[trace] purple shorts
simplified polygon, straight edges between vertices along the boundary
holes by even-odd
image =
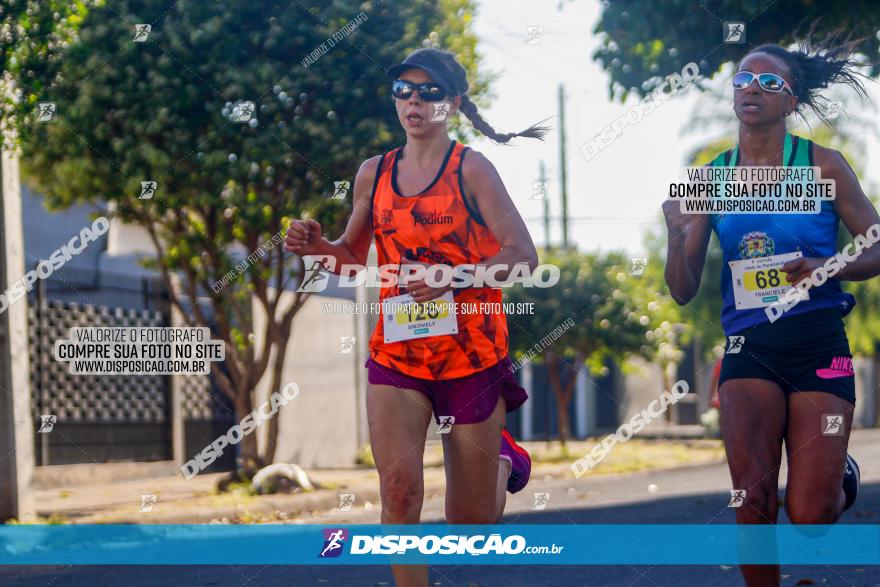
[[[439,417],[454,416],[454,424],[467,424],[483,422],[491,416],[500,397],[504,398],[507,412],[511,412],[519,408],[528,398],[526,390],[520,386],[515,376],[509,368],[511,364],[509,357],[488,368],[468,376],[453,379],[435,380],[415,378],[375,362],[371,358],[366,361],[365,366],[368,370],[368,383],[379,385],[386,385],[420,391],[431,401],[436,421],[440,422]]]

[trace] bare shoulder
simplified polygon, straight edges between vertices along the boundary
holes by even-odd
[[[367,182],[371,185],[378,171],[379,164],[382,158],[382,155],[377,155],[366,160],[361,164],[357,174],[357,177]]]
[[[480,152],[473,149],[469,149],[462,162],[462,172],[464,179],[472,181],[490,174],[497,173],[494,166],[488,158]]]
[[[355,199],[366,199],[370,198],[382,155],[377,155],[366,160],[361,164],[356,176],[354,193]]]
[[[835,149],[822,146],[814,142],[813,145],[813,161],[814,165],[820,167],[822,172],[823,177],[839,177],[850,170],[850,166],[841,152]]]

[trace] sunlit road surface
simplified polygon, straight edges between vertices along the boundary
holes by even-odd
[[[589,524],[734,523],[733,510],[728,508],[730,484],[726,465],[710,465],[624,475],[585,477],[579,479],[533,479],[525,490],[509,499],[503,523]],[[359,586],[394,585],[387,566],[253,566],[29,567],[0,567],[0,585],[80,586],[217,585],[226,587],[263,585],[294,586]],[[718,566],[470,566],[432,566],[430,576],[432,585],[455,587],[656,586],[743,586],[737,567]],[[849,448],[861,465],[863,486],[858,502],[840,521],[851,524],[880,524],[880,430],[856,431]],[[783,566],[783,585],[880,586],[880,568],[851,566]],[[306,523],[334,525],[350,523],[378,523],[378,508],[345,513],[333,511],[315,514],[302,520]],[[443,495],[428,496],[422,516],[425,522],[443,522]],[[544,510],[533,511],[535,492],[550,493]],[[784,486],[785,468],[779,478]],[[787,523],[783,512],[780,523]]]

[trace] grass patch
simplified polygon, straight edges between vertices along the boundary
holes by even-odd
[[[63,525],[69,523],[67,517],[61,514],[54,513],[48,516],[37,516],[37,518],[32,521],[23,521],[13,518],[4,523],[8,525]]]
[[[614,474],[629,473],[653,469],[663,469],[702,463],[723,462],[725,457],[724,447],[721,441],[711,440],[683,441],[649,440],[632,440],[625,443],[616,445],[597,466],[592,469],[591,474]]]
[[[551,442],[546,445],[545,450],[536,450],[531,455],[533,462],[551,464],[556,464],[571,461],[575,459],[570,448],[567,444],[563,445],[558,442]]]
[[[234,504],[247,503],[253,500],[257,493],[251,482],[236,481],[230,483],[226,486],[225,490],[221,490],[216,486],[212,488],[210,493],[206,497],[212,505],[218,506]]]
[[[376,467],[371,448],[371,446],[368,442],[360,450],[357,455],[356,460],[356,464],[372,468]]]

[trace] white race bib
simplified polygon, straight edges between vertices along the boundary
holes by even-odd
[[[728,262],[732,275],[732,285],[737,310],[765,307],[781,301],[786,292],[794,286],[786,280],[787,274],[779,270],[786,262],[802,257],[802,253],[798,251],[790,253]],[[801,291],[802,299],[810,299],[807,291]]]
[[[455,311],[453,292],[449,290],[440,297],[421,304],[414,302],[410,293],[387,298],[383,302],[383,317],[384,341],[388,343],[440,335],[457,334],[458,330],[457,318]]]

